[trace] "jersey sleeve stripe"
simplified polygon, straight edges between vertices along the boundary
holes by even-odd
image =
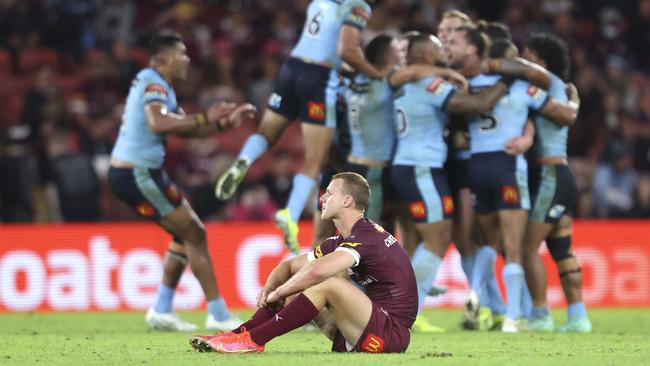
[[[360,254],[355,250],[351,248],[347,247],[339,247],[334,251],[343,251],[349,254],[354,258],[355,262],[355,263],[354,267],[358,266],[360,262]]]

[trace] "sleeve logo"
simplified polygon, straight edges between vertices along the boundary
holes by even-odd
[[[531,85],[527,90],[527,94],[533,98],[533,99],[538,100],[542,98],[543,98],[545,92],[543,90]]]
[[[438,95],[442,94],[444,90],[444,79],[440,78],[437,78],[431,82],[428,86],[426,90],[431,93]]]
[[[319,102],[309,101],[307,104],[308,116],[310,119],[322,121],[325,117],[325,113],[324,104],[323,102]]]
[[[160,95],[165,97],[169,94],[168,93],[167,89],[163,86],[159,84],[150,84],[146,87],[145,92],[145,94],[155,94]]]
[[[344,242],[339,245],[340,247],[343,246],[353,248],[362,245],[362,243],[358,242]]]
[[[318,245],[314,250],[314,254],[316,258],[319,258],[323,256],[323,254],[320,245]]]

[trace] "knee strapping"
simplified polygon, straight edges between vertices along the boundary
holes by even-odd
[[[550,238],[546,240],[547,247],[551,255],[555,262],[558,262],[568,258],[573,257],[573,253],[571,251],[571,235],[566,237],[558,238]]]

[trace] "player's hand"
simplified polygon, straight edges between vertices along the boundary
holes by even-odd
[[[254,119],[257,111],[256,107],[249,103],[245,103],[238,105],[233,109],[232,109],[228,115],[219,122],[223,130],[230,129],[239,126],[243,121],[248,120]]]
[[[467,92],[469,87],[467,79],[461,74],[458,72],[454,70],[450,69],[445,69],[443,77],[445,78],[453,84],[454,84],[463,92]]]
[[[504,147],[507,154],[514,156],[519,155],[524,153],[532,146],[533,142],[533,138],[529,136],[518,136],[512,138],[507,141]]]
[[[225,116],[229,115],[235,108],[237,104],[230,102],[216,102],[209,106],[205,114],[207,121],[211,124],[215,124],[220,123],[220,120]]]
[[[266,298],[266,307],[275,308],[281,308],[283,307],[285,302],[285,298],[281,296],[277,290],[274,290],[269,293]]]
[[[260,290],[260,291],[257,296],[256,300],[256,304],[258,308],[265,308],[267,305],[267,300],[268,293],[272,291],[271,289],[265,287]]]

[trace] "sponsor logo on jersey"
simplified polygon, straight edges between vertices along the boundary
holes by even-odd
[[[168,95],[168,91],[167,90],[163,85],[159,84],[149,84],[145,89],[144,95],[146,99],[159,99],[166,100]]]
[[[323,120],[325,117],[325,113],[324,104],[323,102],[319,102],[309,101],[307,104],[308,116],[310,119],[319,120]]]
[[[384,243],[386,247],[390,247],[391,246],[397,242],[396,238],[391,235],[389,235],[384,239]]]
[[[281,96],[276,93],[272,93],[268,100],[268,106],[271,108],[276,109],[280,108],[282,100],[282,96]]]
[[[423,201],[417,201],[409,203],[409,208],[411,215],[414,219],[423,219],[427,217],[426,207]]]
[[[552,206],[548,213],[548,216],[553,219],[559,219],[564,213],[566,209],[565,205],[557,204],[553,206]]]
[[[369,332],[362,344],[361,349],[366,352],[373,353],[380,353],[383,351],[385,342],[382,338],[371,332]]]
[[[338,246],[344,246],[352,248],[362,245],[362,243],[358,242],[346,242],[342,243]]]
[[[535,86],[531,85],[527,90],[527,94],[533,98],[533,99],[538,100],[542,98],[544,94],[544,92],[543,90],[538,88]]]
[[[516,187],[512,186],[503,186],[501,187],[502,193],[502,199],[503,203],[508,204],[517,204],[520,202],[518,189]]]
[[[443,195],[445,196],[442,196],[443,207],[443,211],[444,215],[449,215],[453,213],[454,209],[454,202],[452,196],[448,195]]]

